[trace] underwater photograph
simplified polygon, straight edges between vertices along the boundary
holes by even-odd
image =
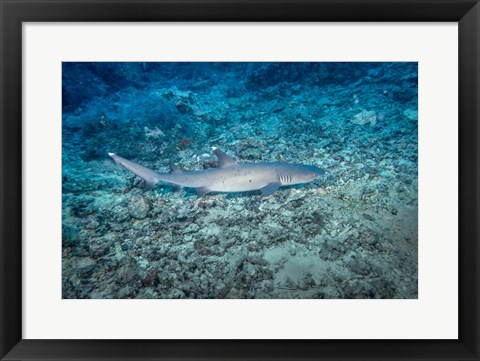
[[[63,62],[62,71],[62,299],[418,299],[418,62]]]

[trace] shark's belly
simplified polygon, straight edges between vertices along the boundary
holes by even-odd
[[[208,186],[207,188],[215,192],[241,192],[257,190],[262,188],[268,184],[264,182],[255,182],[257,183],[249,184],[244,183],[224,184],[216,184]]]
[[[213,179],[207,184],[204,186],[212,191],[221,192],[240,192],[257,190],[266,186],[269,182],[269,177],[262,174],[260,175],[256,174],[252,172],[245,171],[236,173],[228,174]]]

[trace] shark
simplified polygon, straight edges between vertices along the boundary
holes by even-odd
[[[178,168],[174,163],[170,162],[171,173],[159,173],[153,170],[109,152],[108,154],[115,162],[144,180],[146,190],[154,188],[160,181],[169,183],[177,187],[194,188],[200,197],[212,192],[220,192],[225,193],[254,191],[259,190],[263,196],[268,196],[274,193],[282,186],[296,185],[311,182],[325,174],[325,169],[312,165],[281,162],[238,162],[217,147],[211,147],[218,160],[217,167],[194,171],[184,171]]]

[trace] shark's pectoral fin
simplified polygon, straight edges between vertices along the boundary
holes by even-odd
[[[264,187],[260,189],[262,196],[268,196],[272,194],[276,191],[278,190],[278,189],[281,185],[282,184],[278,182],[274,182],[268,184]]]
[[[199,187],[197,188],[196,189],[197,194],[200,198],[201,197],[211,192],[211,190],[209,188],[205,187]]]

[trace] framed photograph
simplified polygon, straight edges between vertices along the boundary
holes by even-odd
[[[50,1],[22,2],[0,0],[2,13],[1,48],[1,295],[0,356],[2,360],[187,359],[246,360],[417,359],[479,360],[479,293],[478,186],[480,7],[477,1],[366,1],[226,2]]]

